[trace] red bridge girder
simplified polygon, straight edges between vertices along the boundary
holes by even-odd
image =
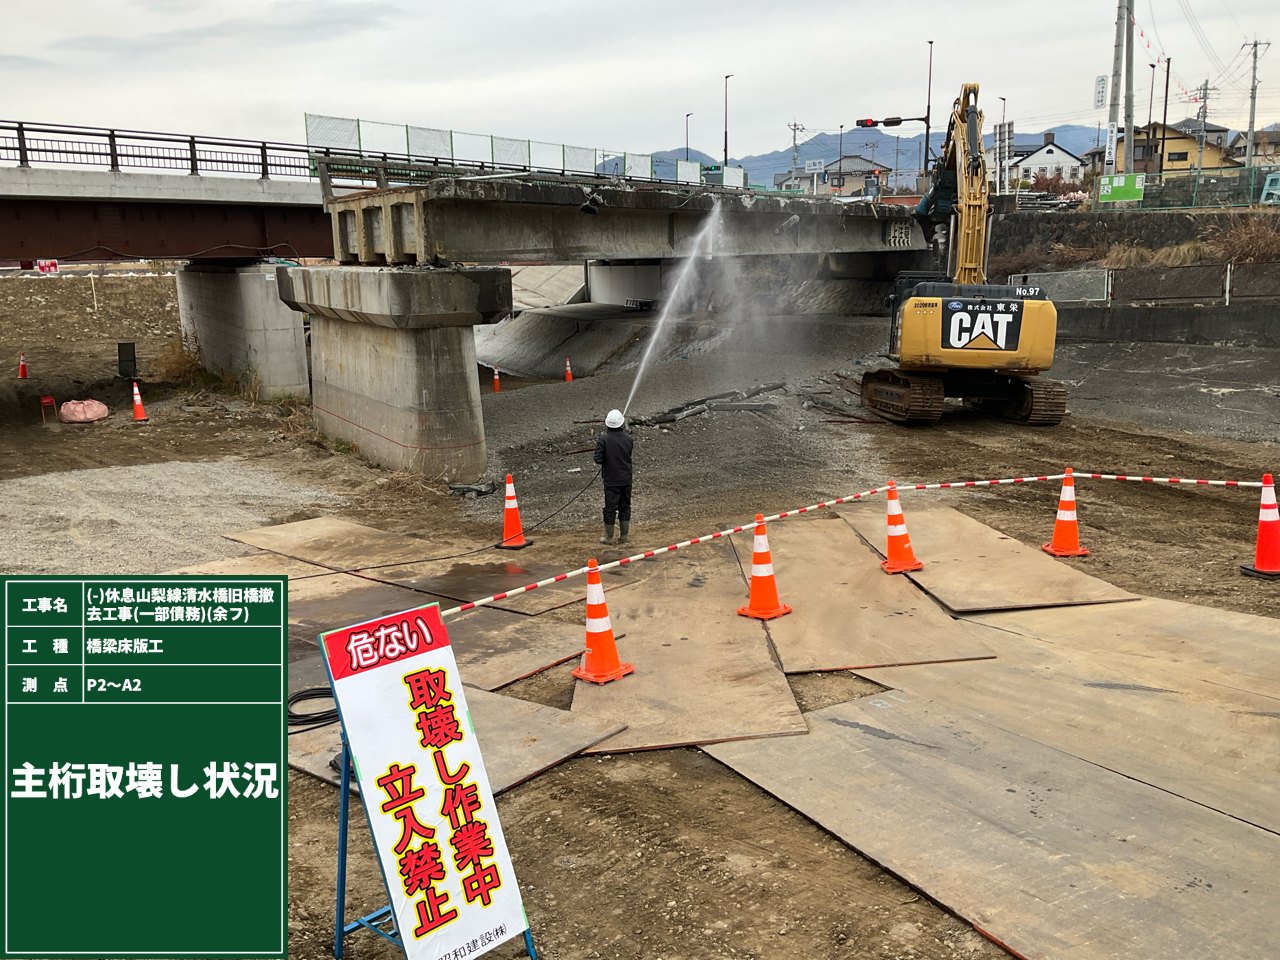
[[[329,216],[319,207],[84,200],[4,199],[0,201],[0,259],[56,259],[67,262],[116,260],[281,257],[332,257],[333,249]]]

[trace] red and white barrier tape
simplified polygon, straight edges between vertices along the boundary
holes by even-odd
[[[755,520],[750,520],[743,525],[686,540],[607,563],[600,564],[600,571],[608,570],[682,549],[755,528]],[[585,575],[586,567],[579,568],[530,584],[447,609],[440,614],[445,620],[458,614],[534,590]],[[1039,476],[1017,476],[999,480],[957,480],[952,483],[930,484],[900,484],[898,490],[939,490],[962,489],[977,486],[1000,486],[1031,483],[1038,480],[1061,480],[1066,474],[1050,474]],[[764,518],[766,524],[844,503],[849,503],[884,492],[888,486],[873,486],[872,489],[794,509],[789,509]]]
[[[1263,486],[1261,481],[1216,480],[1203,479],[1171,478],[1094,473],[1078,471],[1074,473],[1074,479],[1097,479],[1152,483],[1253,488],[1259,488]]]
[[[1094,479],[1187,485],[1259,488],[1263,486],[1262,481],[1248,481],[1150,477],[1075,471],[1072,476],[1076,479]],[[447,618],[546,586],[581,576],[587,572],[586,566],[546,579],[442,611],[441,618]],[[599,565],[600,571],[621,567],[639,560],[648,559],[754,528],[755,520],[746,524],[673,544]],[[896,485],[899,491],[973,488],[1065,479],[1066,473],[986,480]],[[858,500],[884,492],[888,487],[879,487],[764,517],[767,523]]]
[[[899,491],[917,490],[958,489],[1021,484],[1031,482],[1061,480],[1066,474],[1054,474],[1011,478],[897,485]],[[447,618],[546,586],[581,576],[587,572],[586,566],[524,586],[442,611],[441,617]],[[745,524],[599,565],[601,571],[621,567],[634,562],[651,558],[753,528],[755,520]],[[884,492],[888,487],[877,487],[865,491],[764,517],[767,523],[858,500]],[[1149,482],[1166,482],[1189,483],[1194,481],[1178,479],[1131,478],[1121,475],[1089,474],[1075,474],[1076,478],[1113,479],[1145,479]],[[1205,480],[1193,482],[1206,485],[1261,486],[1259,482]]]

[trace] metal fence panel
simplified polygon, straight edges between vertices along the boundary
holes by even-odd
[[[363,153],[382,153],[404,155],[409,152],[407,138],[407,127],[403,125],[359,120],[360,146]]]
[[[452,159],[452,139],[449,131],[430,128],[411,126],[408,129],[408,138],[409,152],[412,156],[417,157],[440,159]]]
[[[1051,301],[1105,301],[1108,296],[1107,278],[1109,272],[1104,269],[1088,269],[1082,270],[1058,271],[1016,275],[1016,283],[1041,286]],[[1014,282],[1015,278],[1011,276],[1010,281]]]
[[[562,171],[565,167],[565,149],[563,145],[533,141],[529,141],[529,149],[530,153],[529,164],[534,169],[553,171]]]
[[[353,119],[311,114],[305,113],[306,141],[309,146],[355,151],[360,149],[359,121]]]
[[[526,140],[518,140],[494,136],[492,140],[493,163],[509,166],[528,167],[530,163],[530,143]]]
[[[596,173],[597,151],[593,148],[585,148],[565,145],[563,149],[564,153],[564,167],[565,171]]]
[[[626,162],[626,152],[607,150],[599,150],[596,171],[612,176],[625,176]]]
[[[701,166],[700,162],[678,160],[677,165],[676,181],[683,183],[697,184],[701,182]]]
[[[629,154],[624,155],[624,164],[625,176],[639,178],[651,178],[653,174],[653,159],[651,155],[641,154]]]
[[[493,138],[487,135],[482,135],[454,132],[453,137],[453,158],[457,160],[488,164],[493,162]]]

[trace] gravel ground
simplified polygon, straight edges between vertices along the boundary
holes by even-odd
[[[225,533],[257,527],[305,507],[337,508],[346,501],[330,492],[292,482],[278,471],[258,467],[238,457],[208,462],[174,462],[58,472],[0,482],[0,569],[11,574],[95,574],[161,571],[246,552],[250,549],[223,538]]]

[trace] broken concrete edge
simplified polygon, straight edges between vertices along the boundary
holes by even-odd
[[[599,206],[631,210],[709,212],[719,203],[723,211],[800,214],[875,219],[913,220],[913,208],[899,204],[846,203],[825,197],[779,196],[693,185],[682,189],[674,185],[656,185],[642,189],[584,179],[580,181],[520,178],[505,180],[469,180],[461,178],[442,179],[423,185],[409,185],[350,194],[327,201],[328,212],[364,209],[372,203],[389,204],[441,201],[505,202],[549,206],[580,206],[591,197],[598,198]]]
[[[330,319],[401,329],[472,326],[499,322],[512,314],[511,275],[509,269],[494,267],[346,267],[338,266],[308,267],[282,266],[275,268],[280,299],[293,310]]]

